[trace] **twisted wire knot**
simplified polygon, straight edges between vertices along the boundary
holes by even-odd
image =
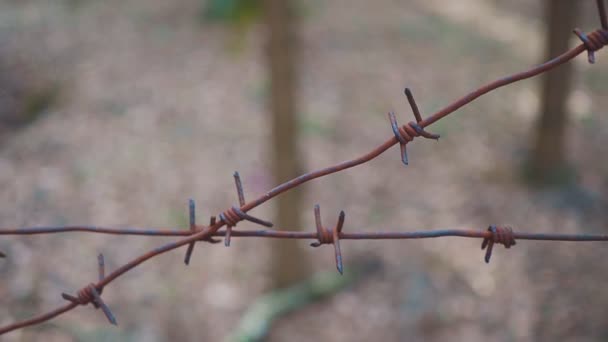
[[[90,303],[97,309],[101,308],[108,320],[112,324],[117,325],[117,321],[108,306],[104,302],[101,297],[101,293],[103,292],[103,286],[98,287],[93,283],[91,283],[76,292],[76,296],[73,296],[66,293],[62,293],[62,298],[75,304],[82,305],[86,305]],[[103,256],[101,253],[98,257],[98,272],[100,283],[105,277],[105,265]]]
[[[232,231],[232,227],[236,226],[240,221],[244,219],[244,215],[245,213],[233,206],[219,215],[221,220],[226,223],[226,227],[225,244],[226,247],[230,246],[231,237]]]
[[[270,222],[252,216],[248,214],[239,208],[234,206],[219,215],[220,219],[229,227],[233,227],[241,221],[244,220],[261,225],[267,227],[271,227],[274,225]]]
[[[417,137],[421,136],[428,139],[439,140],[440,135],[427,132],[421,125],[423,121],[417,105],[409,88],[405,88],[404,92],[412,109],[416,122],[411,121],[407,124],[400,126],[397,123],[395,115],[393,112],[389,112],[388,115],[393,133],[400,145],[402,162],[406,165],[408,165],[408,159],[406,145]]]
[[[116,319],[107,305],[103,301],[100,296],[102,292],[103,288],[99,289],[92,283],[77,291],[76,297],[70,295],[65,293],[62,294],[62,297],[66,300],[79,305],[86,305],[90,303],[97,309],[101,308],[104,314],[110,323],[114,325],[118,325]]]
[[[316,225],[317,237],[318,242],[314,242],[310,244],[313,247],[318,247],[324,244],[332,244],[334,247],[336,266],[340,274],[343,274],[343,266],[340,245],[339,241],[345,218],[344,210],[340,212],[337,224],[333,229],[329,229],[323,226],[320,215],[320,209],[319,205],[315,205],[314,209],[315,221]]]
[[[232,232],[232,228],[236,226],[240,221],[245,220],[268,227],[272,227],[273,223],[251,216],[238,207],[232,205],[232,207],[223,212],[218,215],[221,221],[226,224],[225,242],[225,246],[230,246]],[[233,177],[234,177],[239,203],[241,207],[245,205],[245,200],[243,188],[239,173],[234,171]],[[189,207],[190,229],[193,235],[199,232],[195,222],[195,203],[191,198],[189,201]],[[188,265],[194,248],[195,242],[189,243],[184,260],[184,264]],[[206,241],[214,244],[215,243],[220,242],[209,235],[208,237],[200,239],[199,241]],[[213,226],[216,224],[216,220],[215,216],[211,216],[209,226]]]
[[[504,245],[507,249],[512,246],[516,245],[513,229],[507,226],[499,226],[491,225],[488,229],[492,236],[484,238],[481,247],[482,250],[486,249],[485,260],[486,263],[489,263],[491,257],[494,244],[500,244]]]
[[[93,291],[97,291],[99,295],[103,292],[101,288],[98,292],[94,284],[90,282],[90,284],[81,289],[77,291],[77,296],[75,297],[77,300],[76,302],[81,305],[88,305],[86,304],[91,303],[93,304],[96,309],[100,306],[95,302],[95,298],[93,294]]]
[[[416,122],[410,121],[409,123],[398,127],[398,136],[396,133],[396,136],[400,143],[404,143],[405,144],[412,141],[416,137],[421,136],[425,138],[437,140],[439,139],[439,135],[434,134],[427,132]]]
[[[196,225],[196,215],[195,202],[193,199],[189,199],[189,227],[192,234],[196,234],[202,230]],[[191,242],[188,246],[188,248],[185,255],[184,262],[188,266],[195,246],[195,242]],[[199,241],[204,241],[208,242],[212,244],[218,243],[221,241],[215,239],[214,240],[212,236],[208,236],[208,237],[200,239]],[[216,220],[215,216],[211,216],[209,226],[213,226],[215,224]]]
[[[232,227],[236,226],[240,221],[245,220],[267,227],[272,227],[273,223],[251,216],[238,207],[232,205],[232,207],[220,214],[219,217],[226,225],[225,246],[230,246],[230,242],[232,231]],[[235,182],[238,197],[240,206],[242,207],[246,205],[243,188],[239,173],[235,172],[233,175]]]
[[[591,64],[595,63],[595,56],[594,52],[599,50],[603,47],[608,44],[608,30],[604,29],[604,28],[596,30],[587,35],[578,28],[573,30],[574,34],[582,41],[588,53],[588,60]]]
[[[230,241],[232,232],[232,228],[237,225],[240,221],[245,220],[254,223],[259,224],[266,227],[271,227],[274,225],[270,222],[252,216],[246,213],[238,207],[233,206],[227,210],[218,215],[219,217],[226,225],[225,246],[230,246]]]
[[[233,206],[219,215],[220,219],[225,222],[227,226],[232,227],[236,226],[238,223],[244,219],[243,212],[239,209]]]
[[[327,229],[326,227],[322,226],[321,225],[320,229],[317,229],[317,238],[318,242],[314,242],[310,244],[310,245],[314,247],[318,247],[324,244],[332,244],[339,239],[334,239],[334,229]]]

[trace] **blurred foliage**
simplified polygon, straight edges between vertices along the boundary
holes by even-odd
[[[15,111],[10,112],[1,111],[0,119],[3,123],[12,126],[19,126],[28,124],[32,122],[43,114],[45,110],[51,106],[56,101],[59,91],[56,87],[46,87],[48,88],[31,90],[31,92],[23,94],[17,98],[12,98],[13,101],[18,102],[13,106],[17,107]]]
[[[534,172],[529,161],[525,161],[522,166],[522,181],[527,184],[534,187],[542,187],[567,188],[575,185],[578,181],[578,173],[574,165],[567,163],[559,167],[553,168],[551,172],[545,174],[540,178],[534,175]]]
[[[24,99],[24,107],[20,114],[22,122],[30,123],[42,114],[57,101],[60,92],[58,86],[51,85],[41,89],[35,90]]]
[[[606,84],[608,84],[608,70],[600,68],[594,68],[587,71],[583,73],[585,82],[589,87],[593,91],[598,93],[603,91]]]
[[[262,3],[258,0],[205,0],[202,11],[202,17],[204,20],[228,23],[240,26],[249,24],[259,19],[261,15]]]
[[[128,329],[124,331],[116,328],[113,326],[103,327],[103,326],[91,328],[85,328],[81,326],[73,325],[75,326],[69,326],[68,329],[73,337],[77,341],[93,341],[100,342],[121,341],[128,342],[141,340],[141,337],[137,335],[134,331]]]
[[[298,122],[298,128],[303,134],[308,136],[323,137],[329,137],[335,134],[335,127],[330,127],[328,123],[323,121],[317,117],[317,118],[308,115],[306,116],[300,116]]]
[[[47,79],[43,76],[35,77],[27,77],[20,74],[18,70],[14,69],[4,68],[0,65],[0,134],[25,126],[33,122],[47,112],[47,110],[57,102],[61,91],[61,85],[56,82]]]
[[[324,299],[348,288],[364,278],[371,276],[382,270],[382,262],[374,256],[368,256],[354,260],[348,266],[342,276],[334,270],[316,273],[310,278],[288,288],[271,292],[257,299],[246,312],[233,333],[225,340],[237,342],[262,341],[266,338],[274,321],[287,314],[302,308],[317,301]]]

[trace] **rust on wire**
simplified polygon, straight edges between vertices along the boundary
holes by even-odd
[[[117,325],[117,321],[109,308],[101,298],[101,294],[103,290],[103,286],[99,286],[93,283],[91,283],[78,291],[75,297],[64,292],[61,297],[75,305],[86,305],[90,303],[97,309],[101,308],[106,317],[111,324]],[[98,273],[100,282],[104,280],[105,276],[105,266],[103,254],[99,254],[98,259]]]
[[[337,224],[333,229],[328,229],[323,226],[320,215],[320,208],[318,204],[314,206],[314,210],[316,229],[316,237],[318,241],[310,244],[313,247],[318,247],[324,244],[332,244],[334,247],[334,251],[336,266],[339,273],[343,275],[343,265],[340,244],[340,236],[345,218],[344,210],[340,212]]]
[[[189,199],[189,207],[188,205],[189,213],[189,232],[181,231],[181,236],[184,236],[196,234],[200,229],[196,226],[196,213],[195,202],[193,199]],[[184,259],[184,264],[189,265],[196,241],[193,241],[188,244],[188,247]],[[207,237],[199,239],[201,241],[205,241],[214,244],[222,242],[211,237]],[[215,225],[215,216],[211,216],[210,221],[210,226]],[[169,231],[163,231],[163,233],[169,233]],[[168,236],[160,234],[156,236]]]
[[[588,52],[588,61],[591,65],[595,63],[595,57],[594,52],[600,49],[608,43],[608,30],[604,29],[599,29],[587,35],[576,27],[573,31],[577,36],[583,43]]]
[[[406,145],[416,137],[421,136],[428,139],[438,139],[439,135],[426,132],[425,128],[485,94],[503,86],[544,73],[570,61],[587,50],[589,63],[594,63],[596,51],[608,44],[608,26],[605,6],[603,0],[596,0],[601,28],[587,34],[577,29],[573,30],[582,43],[559,56],[533,68],[491,82],[461,97],[423,120],[411,91],[406,88],[405,93],[416,120],[399,127],[393,112],[388,114],[393,136],[373,150],[354,159],[342,162],[332,166],[307,173],[279,185],[253,200],[246,202],[239,174],[235,171],[234,176],[240,207],[233,206],[219,214],[219,221],[211,215],[209,226],[196,226],[194,200],[189,201],[189,229],[108,228],[89,226],[36,227],[32,228],[0,229],[0,235],[27,235],[72,232],[83,232],[120,235],[182,237],[177,241],[160,246],[122,265],[109,274],[105,273],[103,255],[98,256],[99,281],[88,285],[78,291],[76,295],[62,294],[68,303],[55,309],[31,318],[0,327],[0,335],[18,329],[42,323],[70,311],[80,305],[92,304],[96,308],[101,308],[107,318],[112,324],[116,324],[116,319],[101,297],[104,287],[141,264],[157,256],[187,245],[184,263],[189,264],[195,243],[199,241],[218,243],[213,237],[224,237],[227,246],[232,237],[246,237],[317,240],[311,245],[333,244],[337,270],[343,272],[340,240],[413,239],[454,237],[482,239],[482,249],[486,250],[484,260],[489,263],[495,243],[509,248],[514,245],[516,240],[563,241],[583,242],[588,241],[608,241],[608,235],[568,234],[551,234],[516,232],[505,226],[491,226],[486,230],[430,230],[407,232],[342,232],[345,213],[340,213],[336,226],[330,230],[322,225],[319,206],[315,206],[316,232],[272,230],[240,230],[234,229],[238,222],[244,220],[267,227],[272,227],[272,223],[252,216],[246,213],[271,199],[308,181],[345,170],[370,161],[396,144],[400,145],[402,162],[408,164]],[[0,258],[7,257],[1,251]]]
[[[220,219],[226,226],[225,246],[229,247],[231,242],[232,230],[240,221],[244,220],[267,227],[272,227],[273,223],[251,216],[239,207],[234,206],[218,215]],[[235,171],[234,176],[236,188],[240,206],[243,207],[246,205],[242,184],[239,173]]]
[[[389,112],[388,115],[392,130],[395,137],[399,143],[400,147],[401,157],[403,164],[407,165],[409,164],[406,145],[416,137],[421,136],[428,139],[439,140],[440,135],[427,132],[424,129],[420,124],[423,122],[420,112],[411,92],[409,88],[405,88],[404,92],[412,109],[416,122],[410,122],[407,124],[400,127],[398,126],[394,112]]]
[[[474,238],[483,239],[492,237],[492,232],[472,229],[454,229],[432,230],[427,229],[420,231],[410,231],[404,232],[400,231],[368,232],[340,232],[340,240],[400,240],[451,237]],[[513,238],[520,240],[591,242],[608,241],[608,234],[570,234],[513,232]],[[241,230],[233,229],[232,236],[238,238],[266,238],[289,239],[303,239],[318,240],[318,231],[312,232],[267,229],[259,230]],[[62,227],[47,227],[43,232],[38,228],[21,228],[17,230],[0,230],[0,235],[21,235],[19,231],[23,230],[27,232],[34,231],[38,234],[49,234],[66,232]],[[153,230],[148,230],[147,236],[156,237],[166,237],[170,236],[181,237],[185,236],[201,238],[200,232],[193,235],[182,229],[162,230],[162,234],[155,234]],[[133,234],[132,230],[125,230],[118,228],[98,228],[101,230],[88,230],[80,232],[119,235],[127,235],[138,236],[143,234]],[[225,237],[226,232],[218,230],[212,233],[207,234],[202,238],[215,237]],[[189,241],[181,245],[186,245]]]
[[[504,245],[508,249],[512,246],[516,245],[516,243],[513,231],[511,227],[505,226],[506,227],[492,225],[487,229],[492,235],[483,239],[481,247],[482,250],[486,249],[486,253],[484,259],[486,263],[489,263],[492,255],[493,246],[495,243]]]

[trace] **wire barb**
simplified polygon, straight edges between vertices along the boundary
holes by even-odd
[[[608,30],[608,22],[607,18],[605,5],[603,0],[596,0],[598,11],[600,18],[601,27],[605,30]]]
[[[273,227],[272,223],[252,216],[248,214],[240,208],[233,205],[231,208],[219,214],[219,217],[222,222],[226,224],[225,242],[225,246],[229,248],[232,234],[232,228],[236,226],[240,221],[244,220],[267,227]],[[239,173],[236,170],[233,175],[234,177],[236,188],[240,206],[246,205],[243,188]]]
[[[409,104],[412,109],[414,115],[416,120],[416,122],[421,122],[422,118],[418,107],[416,102],[410,89],[406,87],[404,90],[404,94],[405,94]]]
[[[324,244],[332,244],[334,248],[336,267],[339,273],[343,275],[343,265],[340,244],[340,237],[345,219],[345,215],[344,211],[340,211],[339,217],[336,226],[332,229],[328,229],[323,226],[320,215],[320,208],[318,204],[314,205],[314,210],[316,229],[316,237],[318,241],[310,244],[313,247],[318,247]]]
[[[189,226],[191,234],[195,234],[199,232],[198,228],[196,225],[195,202],[193,199],[189,199]],[[184,259],[184,264],[189,265],[196,241],[192,241],[194,242],[189,243]],[[199,241],[205,241],[214,244],[221,242],[222,241],[214,239],[210,236],[205,238],[200,239]],[[215,216],[210,217],[210,226],[213,226],[215,223]]]
[[[246,213],[239,208],[234,206],[218,215],[222,222],[226,224],[225,246],[230,246],[230,237],[232,232],[232,228],[236,226],[240,221],[244,220],[267,227],[271,227],[274,225],[270,222],[252,216]]]
[[[235,171],[233,175],[235,182],[238,197],[240,206],[244,206],[246,202],[245,201],[244,192],[241,180],[238,171]]]
[[[491,233],[491,237],[485,237],[482,242],[481,248],[482,250],[486,249],[486,251],[484,259],[486,263],[489,263],[491,258],[492,254],[493,247],[495,243],[504,245],[508,249],[517,244],[514,237],[514,233],[511,227],[505,226],[505,227],[490,225],[487,230]]]
[[[573,32],[583,43],[587,51],[588,55],[588,61],[591,65],[595,63],[595,51],[599,50],[603,47],[608,44],[608,23],[605,6],[603,0],[596,0],[596,2],[600,19],[601,28],[594,31],[588,35],[576,27]]]
[[[105,264],[104,257],[102,253],[98,254],[98,280],[101,281],[105,278]]]
[[[404,165],[408,165],[409,161],[408,158],[406,145],[416,137],[420,136],[429,139],[439,140],[440,136],[441,135],[430,133],[424,130],[422,118],[418,107],[412,93],[409,88],[405,88],[404,92],[412,109],[416,122],[410,122],[406,125],[399,127],[394,112],[389,112],[388,116],[391,126],[392,131],[400,146],[400,152],[402,161]]]
[[[575,35],[582,41],[588,53],[588,61],[591,65],[595,63],[595,51],[597,51],[603,47],[608,43],[608,30],[604,29],[599,29],[593,32],[588,35],[581,31],[581,30],[577,28],[573,30]]]
[[[196,226],[195,221],[196,217],[195,212],[195,202],[193,199],[189,199],[189,226],[192,233],[196,233]],[[185,255],[184,262],[186,265],[190,265],[189,264],[194,247],[194,246],[196,242],[191,242],[188,246],[187,250]]]
[[[423,127],[420,125],[423,121],[419,110],[412,93],[409,88],[405,87],[404,91],[416,119],[416,123],[411,122],[407,125],[411,126],[420,136],[429,139],[439,140],[440,136],[439,134],[435,134],[424,131]]]
[[[97,309],[101,308],[104,314],[110,323],[117,326],[117,320],[109,308],[101,298],[101,293],[104,291],[102,286],[98,288],[94,283],[90,283],[90,284],[79,290],[76,296],[73,296],[66,293],[62,293],[62,298],[75,304],[82,305],[86,305],[90,303]],[[99,281],[102,282],[105,277],[105,266],[103,254],[98,254],[98,269]]]

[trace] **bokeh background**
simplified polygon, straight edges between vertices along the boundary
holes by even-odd
[[[200,223],[237,202],[231,173],[240,171],[249,200],[287,178],[364,154],[393,135],[385,113],[394,110],[401,124],[412,119],[403,92],[404,85],[412,88],[424,117],[484,83],[535,65],[547,58],[547,10],[543,1],[338,0],[293,2],[291,17],[269,14],[278,2],[189,0],[171,1],[1,0],[0,5],[0,227],[94,224],[101,226],[173,227],[187,229],[187,199],[196,199]],[[595,66],[588,65],[584,53],[571,64],[570,82],[559,77],[553,84],[566,84],[554,110],[542,110],[542,77],[524,81],[491,93],[437,123],[428,130],[443,135],[439,143],[420,139],[409,145],[410,166],[401,165],[397,146],[366,165],[307,183],[294,195],[282,196],[253,211],[286,227],[314,230],[312,206],[319,202],[324,222],[331,226],[342,208],[347,212],[345,230],[404,231],[444,228],[484,228],[491,224],[506,224],[527,232],[604,233],[608,230],[607,106],[608,57],[600,50]],[[600,243],[577,244],[522,241],[509,251],[497,246],[491,264],[484,264],[478,240],[446,238],[414,241],[343,241],[346,270],[368,265],[362,276],[321,300],[301,305],[272,321],[263,338],[270,341],[447,341],[602,341],[608,339],[606,282],[608,247]],[[104,290],[104,298],[119,320],[119,327],[110,326],[99,311],[82,307],[48,323],[7,334],[1,341],[233,341],[251,307],[274,288],[304,283],[314,274],[335,274],[332,247],[307,248],[308,241],[276,244],[268,240],[234,238],[231,247],[198,243],[190,267],[182,263],[185,248],[160,256],[120,278]],[[64,304],[60,292],[73,292],[96,278],[96,255],[104,252],[108,271],[172,239],[74,234],[0,237],[0,248],[8,257],[0,260],[0,326]],[[556,21],[589,31],[599,26],[594,0],[582,1],[546,1],[574,7]],[[538,154],[538,137],[548,125],[539,125],[541,115],[553,115],[549,122],[564,129],[561,135],[549,130],[549,144],[557,155]],[[276,121],[290,127],[292,133],[279,137]],[[573,34],[557,39],[571,46],[579,43]],[[541,159],[545,169],[539,175],[532,161]],[[281,43],[272,58],[273,34]],[[279,70],[272,63],[293,63]],[[556,118],[563,106],[564,120]]]

